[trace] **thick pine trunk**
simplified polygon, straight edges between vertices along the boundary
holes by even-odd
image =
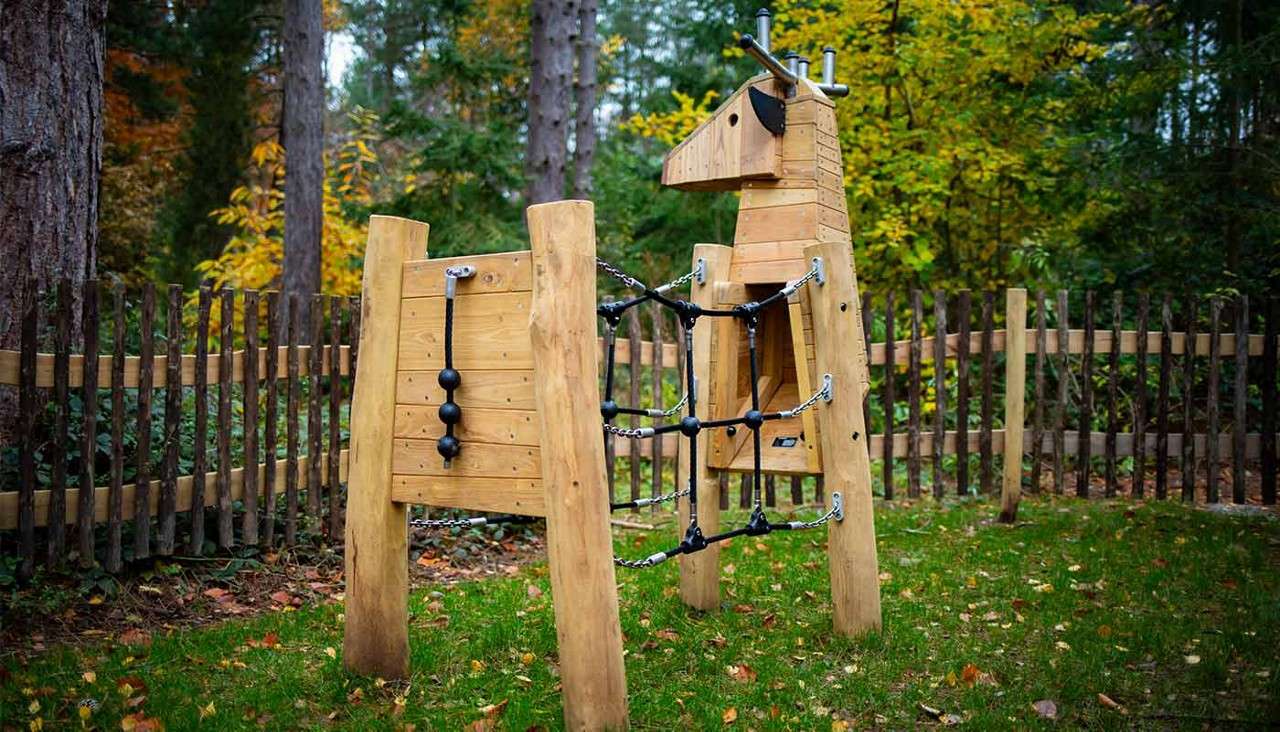
[[[95,276],[103,120],[105,0],[33,0],[0,4],[0,151],[0,282],[0,348],[17,349],[20,338],[21,306],[29,277],[35,277],[39,290],[48,290],[64,276],[75,285]],[[0,389],[0,442],[10,441],[17,406],[14,392]],[[72,310],[77,322],[81,296],[77,285]],[[78,321],[71,330],[78,333]]]
[[[283,142],[285,149],[285,213],[283,281],[282,291],[299,295],[299,306],[305,324],[311,295],[321,290],[320,258],[323,214],[323,116],[324,112],[322,0],[285,0],[283,43],[284,93],[283,118]],[[286,316],[280,322],[290,322]]]
[[[597,36],[596,32],[598,0],[580,0],[579,19],[580,34],[577,49],[577,61],[578,73],[575,89],[576,102],[573,198],[581,200],[590,200],[593,188],[592,173],[596,143],[595,120],[594,114],[597,96]]]
[[[568,125],[579,7],[579,0],[534,0],[531,4],[531,63],[528,105],[528,133],[525,164],[528,181],[527,206],[564,198]]]

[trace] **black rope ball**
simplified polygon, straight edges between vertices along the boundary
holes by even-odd
[[[438,382],[441,388],[448,390],[455,390],[460,386],[461,380],[460,374],[456,369],[450,368],[445,368],[440,371],[438,375]]]
[[[461,409],[457,403],[450,401],[446,401],[439,406],[438,413],[439,418],[445,425],[453,425],[459,423],[461,416]]]
[[[460,443],[458,439],[450,435],[440,437],[437,443],[437,449],[440,455],[446,460],[450,460],[456,457],[460,452]]]
[[[701,429],[700,420],[692,416],[686,416],[680,420],[680,432],[687,437],[695,437]]]
[[[753,409],[746,412],[743,417],[745,425],[751,429],[757,429],[763,424],[764,420],[762,412]]]

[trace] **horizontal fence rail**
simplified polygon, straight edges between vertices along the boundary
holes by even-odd
[[[0,351],[0,388],[19,392],[19,429],[6,449],[17,453],[16,470],[0,478],[0,553],[16,553],[27,576],[37,561],[37,528],[45,563],[55,567],[71,556],[118,571],[126,560],[242,545],[289,546],[305,536],[340,541],[347,465],[346,424],[352,380],[358,364],[359,300],[316,295],[290,304],[275,293],[146,288],[131,296],[87,282],[76,314],[68,285],[26,303],[21,350]],[[995,293],[909,291],[906,296],[862,297],[863,323],[872,381],[865,405],[871,457],[879,462],[878,489],[885,498],[997,493],[1002,477],[1032,492],[1169,497],[1190,501],[1276,502],[1278,309],[1273,299],[1251,308],[1248,298],[1196,300],[1113,294],[1105,303],[1094,293],[1034,293],[1010,289],[1001,300]],[[631,309],[618,330],[616,393],[632,406],[670,409],[683,394],[683,341],[678,323],[659,307]],[[605,435],[611,500],[632,500],[674,491],[675,461],[685,448],[678,434],[634,441]],[[768,506],[823,500],[822,479],[767,475],[764,491]],[[728,507],[734,482],[742,505],[750,504],[751,476],[722,474],[721,506]],[[641,427],[656,421],[628,416],[619,426]],[[1021,446],[1021,460],[1004,464],[1010,444]],[[1025,322],[1007,322],[1016,302]]]

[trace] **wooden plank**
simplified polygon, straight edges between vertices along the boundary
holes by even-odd
[[[139,385],[137,402],[136,471],[136,482],[140,489],[135,496],[134,543],[134,559],[142,559],[150,556],[150,543],[151,525],[150,514],[142,509],[149,504],[149,492],[151,472],[151,403],[153,396],[154,339],[153,332],[155,305],[155,289],[153,283],[148,282],[143,285],[142,304],[139,325],[140,330]]]
[[[465,371],[461,385],[455,392],[456,401],[469,407],[532,410],[534,406],[532,371]],[[396,402],[404,404],[415,404],[440,405],[445,399],[444,390],[438,386],[436,372],[420,371],[399,371],[396,376]]]
[[[528,370],[533,366],[528,331],[529,292],[457,295],[454,306],[453,351],[454,367],[464,373],[473,369],[502,370]],[[398,361],[400,369],[438,371],[444,365],[444,297],[405,299],[401,315]]]
[[[848,347],[858,335],[857,309],[849,306],[858,293],[850,247],[847,243],[830,242],[806,247],[806,258],[821,257],[828,274],[825,286],[812,293],[811,312],[814,331],[824,336],[815,342],[818,373],[832,373],[832,404],[818,409],[824,466],[824,481],[829,492],[840,493],[845,504],[843,521],[828,522],[828,540],[834,631],[849,637],[878,629],[881,624],[878,563],[876,553],[867,429],[856,406],[862,402],[863,368]]]
[[[404,262],[425,256],[429,226],[422,223],[388,216],[371,216],[364,264],[358,353],[360,357],[352,398],[350,445],[352,459],[347,504],[344,559],[346,587],[343,665],[354,673],[391,678],[407,677],[409,669],[408,622],[408,541],[406,505],[391,500],[392,484],[391,455],[396,393],[398,337]]]
[[[1118,290],[1113,293],[1113,340],[1108,359],[1107,390],[1107,438],[1105,447],[1104,486],[1105,497],[1111,498],[1115,496],[1117,489],[1117,462],[1115,436],[1119,431],[1119,396],[1120,344],[1119,333],[1123,324],[1123,293]]]
[[[229,367],[232,362],[235,293],[231,288],[223,287],[219,294],[219,344],[221,355],[218,365],[219,377],[216,445],[218,457],[216,489],[217,505],[218,548],[226,550],[234,543],[233,525],[233,510],[230,493],[229,477],[231,468],[230,436],[233,429],[231,406],[232,398],[231,374]]]
[[[546,516],[545,492],[540,479],[490,478],[447,476],[392,475],[391,501],[404,503],[478,511],[535,516]]]
[[[893,446],[895,403],[896,370],[894,340],[895,315],[894,310],[894,293],[890,291],[886,293],[885,308],[886,355],[883,390],[884,428],[883,434],[885,438],[882,459],[882,478],[884,498],[891,501],[894,497],[893,482],[894,455]]]
[[[707,468],[710,443],[709,430],[704,430],[694,438],[698,459],[694,463],[684,451],[676,465],[676,487],[691,487],[697,495],[677,499],[676,539],[681,540],[692,516],[696,518],[705,536],[715,535],[720,530],[720,513],[716,508],[727,493],[721,489],[719,478]],[[696,609],[708,611],[718,609],[720,604],[719,563],[720,544],[713,544],[703,551],[680,557],[680,592],[683,602]],[[681,357],[687,368],[689,351],[693,354],[693,380],[682,372],[682,389],[688,384],[695,410],[709,403],[712,380],[722,378],[727,364],[718,363],[713,377],[710,360],[697,355],[712,353],[713,331],[705,322],[702,327],[693,327],[691,331],[680,330]],[[716,295],[714,283],[726,281],[734,251],[729,247],[711,244],[696,244],[691,260],[706,259],[706,281],[691,283],[690,301],[702,307],[715,306]]]
[[[1079,428],[1081,443],[1081,450],[1077,455],[1076,496],[1086,498],[1090,495],[1090,481],[1091,455],[1086,436],[1090,433],[1093,415],[1093,365],[1094,291],[1086,290],[1084,301],[1083,319],[1086,333],[1085,350],[1081,357],[1081,386]]]
[[[1220,297],[1215,296],[1210,299],[1210,355],[1207,385],[1206,418],[1208,441],[1206,457],[1207,478],[1206,485],[1206,502],[1217,503],[1220,499],[1219,481],[1220,471],[1220,452],[1217,441],[1220,428],[1219,400],[1220,384],[1220,328],[1222,301]]]
[[[768,473],[765,477],[765,485],[764,489],[765,497],[764,502],[766,507],[773,508],[777,507],[776,490],[776,475]]]
[[[319,377],[314,375],[320,371],[320,349],[312,348],[308,355],[311,359],[311,374],[307,381],[307,454],[312,457],[306,477],[308,524],[317,528],[323,528],[323,487],[318,458],[322,450],[322,438],[321,403],[323,388]],[[314,346],[322,343],[324,331],[323,295],[312,294],[307,312],[309,316],[307,342]]]
[[[651,348],[652,355],[651,384],[652,401],[655,409],[665,409],[663,390],[663,353],[664,349],[662,340],[663,332],[663,322],[666,316],[664,307],[655,301],[651,306],[652,337]],[[664,493],[662,460],[664,453],[662,439],[651,441],[652,466],[651,471],[651,496],[657,496]],[[658,506],[651,506],[651,512],[657,512]]]
[[[200,494],[206,496],[206,507],[216,507],[216,493],[213,489],[217,476],[216,470],[205,473],[202,481],[191,475],[180,476],[178,480],[177,500],[179,506],[189,506],[195,485],[202,484],[205,488]],[[0,492],[0,530],[10,531],[18,527],[18,496],[16,491]],[[94,512],[86,515],[93,524],[106,524],[109,520],[109,507],[108,494],[112,490],[110,486],[97,486],[90,492],[94,494]],[[50,490],[35,490],[34,499],[34,519],[36,527],[47,526],[49,517]],[[137,484],[131,483],[120,486],[123,498],[121,504],[122,520],[133,520],[136,504]],[[156,516],[159,512],[160,488],[161,480],[157,478],[151,482],[148,492],[150,499],[147,509],[150,516]],[[79,488],[68,488],[68,522],[80,522],[79,507]],[[232,499],[240,499],[243,495],[243,488],[246,472],[244,468],[236,467],[231,474]],[[346,476],[347,451],[342,451],[339,467],[340,475]],[[258,465],[257,478],[261,484],[264,477],[265,465]]]
[[[628,341],[630,360],[631,365],[628,370],[629,404],[633,407],[640,407],[640,384],[641,380],[640,363],[642,359],[640,325],[637,308],[631,308],[627,313]],[[641,463],[641,442],[633,439],[629,441],[629,456],[630,500],[634,501],[640,499]],[[639,418],[633,414],[630,419],[630,427],[635,428],[639,427]],[[632,509],[633,514],[639,509]]]
[[[1024,421],[1025,417],[1026,319],[1026,290],[1019,288],[1009,288],[1006,293],[1006,328],[1008,333],[1005,375],[1005,436],[1003,448],[1003,463],[1000,522],[1014,523],[1021,496]],[[989,432],[986,441],[992,441]]]
[[[260,462],[259,443],[259,373],[257,368],[259,347],[259,293],[255,290],[245,290],[243,294],[243,335],[246,355],[243,400],[244,437],[243,442],[244,465],[256,465]],[[243,498],[244,512],[242,519],[242,543],[246,546],[256,546],[259,541],[259,487],[257,471],[246,471]],[[337,455],[330,455],[330,461],[337,463]]]
[[[441,297],[445,294],[445,270],[451,266],[472,265],[477,269],[473,277],[457,281],[458,294],[473,294],[520,291],[528,292],[531,287],[531,265],[530,254],[528,250],[435,259],[415,259],[404,263],[402,277],[402,298]]]
[[[340,423],[340,413],[343,390],[342,381],[337,366],[337,357],[341,340],[342,312],[340,297],[328,297],[329,315],[330,367],[328,381],[328,417],[327,421],[329,469],[326,480],[328,492],[328,538],[336,543],[342,535],[342,495],[339,477],[337,471],[337,457],[341,448]]]
[[[739,476],[739,498],[738,507],[742,509],[750,508],[752,504],[751,497],[753,485],[753,476],[748,473],[741,473]]]
[[[51,518],[46,535],[46,566],[51,569],[62,567],[65,562],[67,513],[66,499],[67,479],[67,444],[69,436],[69,371],[70,367],[72,286],[68,277],[59,279],[56,290],[56,302],[54,310],[55,370],[54,389],[52,395],[54,421],[49,448],[51,497],[50,514]]]
[[[349,372],[353,385],[356,376],[361,325],[361,296],[354,296],[348,299],[351,311],[349,355]]]
[[[1232,444],[1233,448],[1232,495],[1234,503],[1241,504],[1246,501],[1246,492],[1245,435],[1247,431],[1247,420],[1248,362],[1247,341],[1241,338],[1236,340],[1233,398]],[[1249,326],[1249,304],[1247,295],[1242,294],[1237,297],[1235,305],[1235,329],[1237,333],[1247,333]]]
[[[193,442],[193,474],[200,475],[206,473],[207,453],[208,396],[207,392],[208,344],[212,292],[208,284],[202,284],[198,292],[198,307],[195,350],[196,381],[194,399],[196,409]],[[203,482],[196,482],[190,504],[192,526],[189,541],[189,552],[198,557],[203,551],[205,498]]]
[[[1053,419],[1054,425],[1054,452],[1053,457],[1054,491],[1060,495],[1065,492],[1065,439],[1066,411],[1069,395],[1068,353],[1061,349],[1058,353],[1057,386],[1057,394]],[[1060,342],[1065,342],[1069,331],[1068,294],[1067,290],[1059,290],[1057,294],[1057,334]]]
[[[957,320],[959,339],[959,349],[957,353],[957,399],[956,410],[957,430],[960,436],[958,446],[956,466],[957,494],[962,496],[969,494],[969,482],[968,478],[969,462],[968,442],[969,394],[969,357],[971,306],[971,293],[967,290],[961,290],[957,304]]]
[[[1191,444],[1196,451],[1202,453],[1207,450],[1209,439],[1206,434],[1186,434],[1174,432],[1167,435],[1166,450],[1169,457],[1178,457],[1186,445]],[[1246,437],[1246,460],[1259,460],[1263,447],[1263,441],[1260,433],[1248,433]],[[1117,434],[1117,454],[1122,457],[1131,456],[1136,448],[1135,434],[1126,432]],[[1096,431],[1090,433],[1086,441],[1091,451],[1101,450],[1105,447],[1106,431]],[[1067,436],[1066,447],[1068,454],[1077,454],[1083,442],[1074,433]],[[1233,438],[1230,434],[1220,433],[1217,440],[1219,451],[1230,450]],[[1148,432],[1144,438],[1145,444],[1144,449],[1152,453],[1156,447],[1156,436]],[[1053,446],[1047,442],[1041,446],[1044,451],[1050,450]]]
[[[1138,336],[1139,347],[1136,359],[1136,380],[1133,401],[1134,406],[1133,429],[1138,447],[1135,451],[1132,484],[1132,496],[1139,498],[1144,497],[1146,465],[1145,437],[1148,414],[1147,410],[1148,390],[1147,336],[1150,301],[1149,295],[1145,290],[1138,294],[1137,319],[1136,325]]]
[[[19,559],[18,576],[23,579],[32,578],[35,570],[35,538],[34,497],[36,489],[36,463],[37,437],[35,429],[39,397],[36,387],[35,357],[38,347],[38,304],[40,296],[37,278],[29,276],[23,296],[23,313],[20,338],[21,364],[20,375],[18,432],[19,446]]]
[[[532,206],[527,211],[534,266],[533,296],[529,324],[536,373],[535,394],[545,455],[539,469],[546,498],[548,556],[566,727],[573,729],[626,728],[627,702],[622,640],[599,424],[600,397],[593,383],[599,367],[589,336],[596,322],[595,237],[593,205],[586,201],[566,201]],[[592,389],[582,389],[583,379],[592,382]]]
[[[1193,431],[1195,382],[1195,351],[1185,351],[1183,359],[1182,430],[1185,435]],[[1182,469],[1181,493],[1183,502],[1195,502],[1196,467],[1195,446],[1194,441],[1186,441],[1181,449]],[[1198,300],[1191,294],[1186,300],[1186,332],[1190,341],[1195,342],[1198,314]],[[1165,498],[1163,486],[1168,477],[1161,477],[1167,470],[1168,462],[1167,457],[1162,464],[1159,458],[1163,445],[1157,440],[1157,498]],[[1168,389],[1167,386],[1157,406],[1158,414],[1163,416],[1166,433],[1168,417]],[[1165,360],[1162,353],[1161,364],[1161,380],[1167,382]],[[1167,332],[1170,326],[1165,326],[1161,342],[1168,340]],[[1165,310],[1170,309],[1170,298],[1165,296]],[[1164,314],[1164,319],[1171,322],[1171,314]]]
[[[263,445],[264,463],[267,467],[262,484],[262,521],[260,541],[263,548],[271,548],[274,544],[275,531],[278,439],[277,434],[279,391],[277,379],[267,379],[266,384],[263,435]],[[266,373],[271,374],[276,372],[279,353],[278,341],[281,330],[279,299],[279,292],[272,291],[267,294],[266,314],[267,326]]]
[[[871,341],[873,329],[874,311],[871,305],[871,296],[869,292],[864,292],[860,294],[860,310],[865,350],[869,355],[871,351]],[[869,435],[872,424],[870,404],[871,391],[869,388],[864,390],[862,407],[864,415],[864,423]],[[881,362],[883,364],[883,352]]]
[[[914,288],[911,292],[911,346],[909,352],[908,363],[908,493],[911,498],[919,498],[921,491],[921,463],[919,451],[920,435],[921,399],[920,395],[921,383],[921,357],[922,353],[921,332],[923,316],[922,293]]]
[[[97,408],[98,396],[97,361],[99,353],[99,285],[97,280],[90,279],[83,282],[81,323],[84,360],[83,364],[81,459],[80,486],[92,486],[96,484],[95,465],[98,448],[97,439]],[[79,512],[78,531],[80,564],[83,569],[94,565],[95,541],[93,517],[95,509],[96,492],[86,490],[79,498]]]
[[[803,481],[801,477],[792,475],[790,478],[791,502],[793,506],[798,506],[804,504],[803,491]]]
[[[156,550],[160,556],[172,556],[176,543],[177,482],[180,474],[181,432],[183,397],[179,371],[183,340],[183,290],[181,285],[172,284],[168,286],[167,304],[166,349],[168,356],[166,363],[167,374],[165,391],[164,438],[165,447],[161,473]],[[248,464],[257,464],[255,459]]]
[[[988,291],[983,294],[982,321],[982,383],[979,450],[980,454],[980,492],[985,495],[992,495],[994,474],[991,435],[993,427],[994,401],[993,391],[994,357],[992,342],[994,327],[994,293]]]
[[[1157,422],[1155,494],[1157,498],[1162,500],[1167,496],[1168,476],[1168,464],[1167,445],[1169,430],[1169,400],[1171,385],[1172,354],[1169,349],[1162,346],[1157,389],[1157,403],[1156,408]],[[1172,314],[1170,297],[1166,295],[1162,304],[1161,321],[1161,332],[1162,344],[1167,345],[1172,331]],[[1184,393],[1184,403],[1190,404],[1190,384],[1186,385]]]
[[[123,566],[122,531],[123,520],[124,414],[123,360],[117,358],[112,365],[110,382],[111,386],[111,448],[110,487],[108,495],[108,544],[105,566],[108,572],[118,572]],[[112,293],[113,353],[123,353],[125,348],[124,292],[122,286],[117,284]]]
[[[1036,357],[1034,369],[1034,396],[1033,421],[1031,445],[1042,445],[1045,432],[1045,368],[1047,356],[1044,352],[1044,343],[1047,337],[1046,298],[1043,289],[1036,292]],[[1030,490],[1034,493],[1039,493],[1041,489],[1041,473],[1043,461],[1037,451],[1031,457]]]
[[[941,444],[944,434],[947,409],[946,363],[947,319],[946,296],[944,290],[934,290],[934,308],[936,335],[934,342],[935,384],[935,412],[933,428],[933,439]],[[933,490],[935,499],[942,499],[945,489],[942,453],[935,453],[932,460],[933,480]]]
[[[287,548],[296,544],[299,506],[299,476],[300,406],[299,351],[298,347],[302,325],[300,317],[301,298],[295,293],[286,293],[284,316],[288,318],[287,333],[287,369],[288,377],[286,383],[286,451],[285,494],[286,510],[283,542]]]
[[[535,447],[540,444],[536,415],[533,410],[513,410],[480,408],[467,405],[461,422],[456,425],[455,435],[465,444],[473,443],[513,445]],[[418,439],[434,441],[444,434],[445,428],[439,419],[436,407],[421,405],[395,405],[394,436],[398,438]]]
[[[1261,376],[1262,416],[1261,488],[1262,502],[1267,505],[1274,505],[1276,501],[1277,485],[1277,464],[1276,443],[1277,421],[1277,337],[1280,332],[1280,299],[1271,296],[1266,300],[1265,327],[1266,348],[1262,360]]]
[[[436,449],[436,440],[407,439],[399,438],[394,441],[392,452],[392,473],[399,475],[422,475],[534,479],[540,475],[540,450],[535,446],[500,444],[464,443],[462,451],[446,468]]]

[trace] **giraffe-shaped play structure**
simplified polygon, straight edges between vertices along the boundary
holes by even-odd
[[[430,259],[425,223],[380,216],[371,219],[364,266],[359,365],[353,395],[345,557],[347,579],[343,663],[354,672],[398,679],[409,675],[407,525],[439,529],[544,519],[566,728],[622,728],[629,722],[615,566],[640,571],[679,557],[683,600],[699,610],[718,609],[718,546],[736,537],[827,527],[834,629],[851,636],[880,627],[880,611],[869,467],[862,407],[867,371],[831,97],[845,90],[833,83],[834,51],[824,55],[824,83],[810,82],[803,59],[784,67],[767,50],[768,14],[761,12],[758,41],[745,35],[740,43],[770,71],[750,80],[667,158],[663,182],[682,189],[744,191],[734,247],[697,244],[690,273],[652,288],[597,258],[593,206],[587,201],[563,201],[529,207],[530,251]],[[687,394],[669,411],[613,402],[614,331],[624,310],[652,301],[675,312],[683,325]],[[676,489],[663,496],[610,504],[602,432],[636,440],[677,432],[685,436]],[[681,518],[679,543],[666,551],[631,559],[613,556],[608,512],[677,499]],[[812,521],[770,522],[758,500],[762,472],[826,476],[827,511]],[[756,476],[757,504],[747,524],[721,532],[715,471],[750,471]],[[606,305],[595,300],[598,268],[641,294]],[[413,504],[488,512],[484,517],[408,519]],[[611,423],[621,413],[668,421],[684,409],[679,420],[631,430]],[[606,320],[605,396],[601,399],[597,318]],[[688,299],[674,293],[688,284]]]

